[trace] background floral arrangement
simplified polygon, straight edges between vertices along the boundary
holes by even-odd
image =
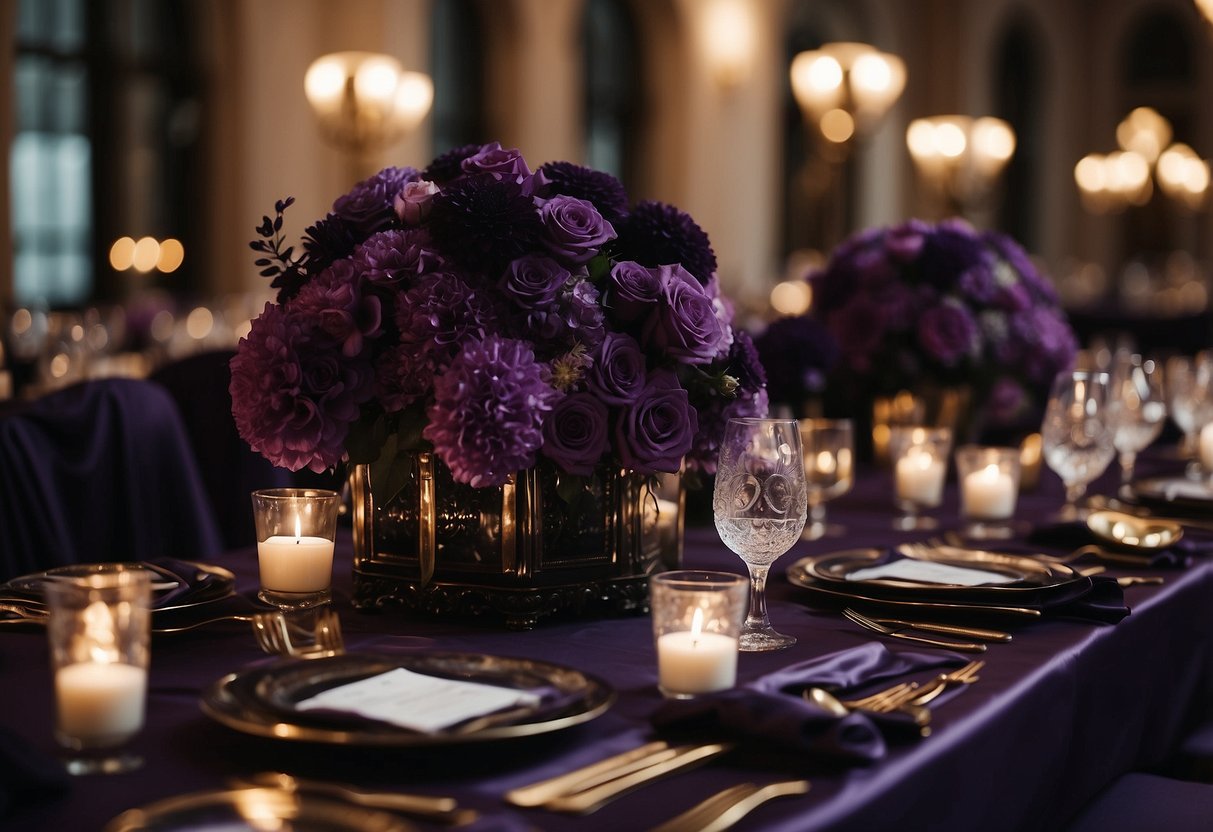
[[[1011,423],[1042,402],[1055,375],[1072,362],[1078,345],[1051,285],[1019,245],[1002,233],[976,230],[961,220],[948,220],[934,226],[918,221],[858,233],[839,246],[823,269],[808,276],[814,299],[810,315],[822,322],[839,345],[841,357],[830,384],[848,388],[852,399],[888,394],[929,384],[970,386],[982,417],[991,425]]]
[[[493,144],[459,148],[436,158],[425,170],[388,167],[336,200],[330,213],[307,230],[300,254],[282,240],[283,213],[293,200],[280,201],[258,230],[256,263],[279,291],[277,304],[267,304],[231,360],[233,411],[241,437],[277,466],[321,472],[342,462],[391,464],[398,452],[432,448],[458,481],[479,487],[503,484],[510,474],[546,458],[567,473],[588,477],[604,461],[647,474],[678,471],[685,457],[689,469],[712,473],[724,423],[731,417],[766,413],[764,371],[747,335],[731,328],[732,308],[719,292],[715,257],[706,234],[688,215],[669,205],[643,201],[631,208],[622,183],[605,173],[564,162],[547,163],[533,173],[519,152]]]

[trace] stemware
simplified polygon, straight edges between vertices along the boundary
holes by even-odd
[[[765,585],[770,565],[793,546],[800,536],[807,518],[807,492],[798,424],[795,420],[747,418],[728,420],[722,441],[713,497],[713,509],[715,524],[722,541],[747,564],[751,582],[749,610],[740,635],[740,649],[744,651],[766,651],[787,647],[795,643],[796,638],[774,631],[768,616],[765,597]]]
[[[1161,433],[1167,413],[1160,368],[1156,362],[1150,359],[1143,360],[1140,355],[1126,353],[1119,356],[1112,371],[1110,401],[1114,427],[1113,444],[1118,454],[1122,486],[1128,486],[1133,478],[1137,454],[1151,444]]]
[[[1110,380],[1107,372],[1085,371],[1068,371],[1060,374],[1053,382],[1042,426],[1042,444],[1046,463],[1062,479],[1066,493],[1066,502],[1059,515],[1060,519],[1073,520],[1082,516],[1077,504],[1090,482],[1104,472],[1116,454],[1113,442],[1114,425],[1110,412]]]
[[[1178,355],[1169,357],[1165,365],[1164,384],[1169,415],[1184,435],[1181,452],[1187,458],[1195,453],[1198,433],[1200,426],[1197,422],[1197,413],[1213,396],[1213,352],[1206,351],[1193,356]]]
[[[807,488],[808,518],[802,537],[810,541],[827,536],[838,536],[846,532],[844,527],[827,523],[826,502],[850,491],[853,484],[853,458],[854,454],[853,423],[850,419],[807,418],[800,420],[799,425]]]

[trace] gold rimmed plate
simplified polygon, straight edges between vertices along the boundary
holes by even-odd
[[[152,574],[152,613],[157,613],[191,609],[226,599],[235,594],[235,574],[223,567],[191,561],[175,561],[183,567],[194,572],[185,579],[206,583],[205,587],[178,595],[179,579],[173,572],[149,562],[123,563],[124,567],[139,566]],[[43,587],[47,581],[63,578],[82,577],[111,570],[120,564],[105,562],[66,565],[14,578],[0,585],[0,595],[24,598],[26,603],[37,606],[44,606]]]
[[[1182,476],[1150,478],[1134,482],[1132,486],[1133,492],[1138,499],[1144,502],[1176,508],[1200,511],[1206,511],[1213,507],[1213,482],[1189,479]]]
[[[180,795],[124,812],[106,825],[104,832],[181,832],[201,830],[244,830],[289,829],[297,832],[417,832],[418,827],[395,815],[343,802],[269,788],[242,788]]]
[[[200,703],[204,712],[217,721],[244,734],[278,739],[355,746],[419,747],[511,739],[562,730],[598,717],[612,705],[618,694],[603,680],[569,667],[536,660],[471,653],[426,653],[394,656],[352,653],[323,658],[289,660],[256,666],[225,676],[206,690]],[[511,712],[500,722],[491,714],[467,724],[429,734],[344,713],[298,710],[297,703],[330,689],[398,668],[429,675],[542,693],[538,706]]]
[[[856,579],[856,575],[868,569],[890,563],[903,557],[901,553],[873,548],[840,551],[802,559],[793,565],[817,585],[848,595],[877,598],[1037,607],[1041,605],[1059,603],[1082,596],[1090,589],[1092,580],[1064,564],[1044,563],[1026,556],[982,551],[957,551],[913,552],[913,559],[930,561],[958,569],[976,570],[996,576],[1000,583],[970,585],[883,578]]]

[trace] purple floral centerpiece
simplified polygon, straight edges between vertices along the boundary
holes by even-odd
[[[824,324],[840,346],[841,358],[829,382],[853,401],[927,387],[965,386],[973,390],[973,405],[987,425],[1011,425],[1042,404],[1053,377],[1073,360],[1078,345],[1053,288],[1019,245],[1002,233],[977,230],[957,219],[931,225],[918,221],[858,233],[839,246],[823,269],[807,276],[815,296],[810,315]]]
[[[575,504],[588,492],[608,500],[597,480],[612,469],[649,477],[686,470],[713,473],[718,439],[728,418],[766,413],[765,377],[747,335],[732,328],[732,307],[718,290],[715,256],[706,235],[686,213],[657,201],[631,205],[620,182],[608,174],[560,161],[532,171],[519,152],[495,144],[462,147],[437,157],[426,169],[389,168],[358,184],[306,232],[301,251],[284,243],[281,232],[287,199],[258,228],[257,264],[280,293],[255,321],[231,362],[233,411],[241,437],[276,465],[320,472],[341,465],[368,466],[384,524],[386,500],[418,477],[415,460],[435,457],[446,467],[437,476],[472,490],[512,487],[521,472],[538,468],[550,474],[560,498]],[[402,510],[400,523],[415,525],[413,514]],[[500,497],[464,497],[498,504]]]

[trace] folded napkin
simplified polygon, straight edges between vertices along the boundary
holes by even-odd
[[[0,727],[0,819],[21,804],[55,796],[67,790],[70,779],[62,763],[33,748],[23,738],[6,728]]]
[[[737,688],[687,699],[665,701],[650,718],[659,733],[692,735],[701,740],[706,737],[755,742],[821,758],[850,763],[868,762],[883,757],[887,750],[886,736],[918,732],[904,713],[876,714],[856,711],[840,718],[804,698],[803,691],[816,685],[842,694],[924,669],[963,666],[967,660],[957,654],[942,652],[895,652],[874,641],[859,647],[844,650],[786,667]]]

